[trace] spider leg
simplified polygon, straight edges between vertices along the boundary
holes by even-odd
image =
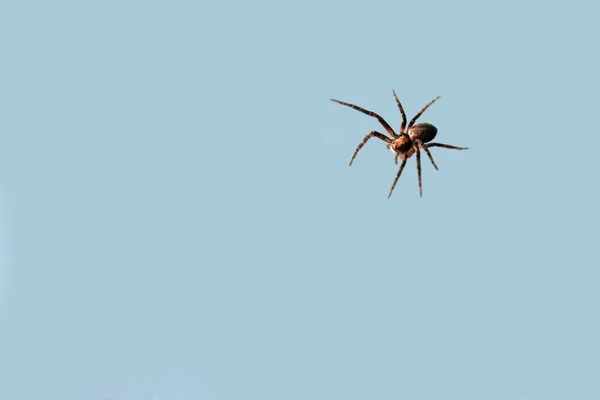
[[[419,147],[420,148],[422,148],[428,156],[431,162],[436,170],[439,170],[430,152],[424,143],[419,139],[415,139],[415,141]]]
[[[351,166],[356,156],[359,151],[366,143],[371,137],[376,137],[388,143],[392,143],[392,140],[383,134],[376,131],[373,131],[368,134],[367,134],[363,140],[358,146],[355,151],[350,161],[349,165]]]
[[[420,192],[420,197],[422,197],[422,182],[421,171],[420,152],[418,144],[416,147],[415,153],[416,151],[416,159],[418,176],[418,180]]]
[[[408,128],[412,127],[416,121],[426,110],[430,106],[442,96],[439,96],[437,97],[431,101],[420,110],[413,118],[410,122],[408,126]]]
[[[402,117],[402,123],[400,129],[400,134],[404,133],[404,130],[406,126],[407,120],[405,112],[396,94],[395,90],[393,90],[393,94]],[[397,163],[397,158],[396,160],[396,165]]]
[[[398,136],[393,130],[387,122],[380,116],[374,112],[367,110],[355,105],[334,99],[329,99],[332,101],[337,103],[354,109],[372,117],[376,118],[390,135],[394,138]]]
[[[408,159],[403,159],[402,163],[398,171],[394,180],[388,196],[388,200],[390,198],[398,180],[406,164],[407,160]]]
[[[426,148],[431,147],[439,147],[451,149],[460,150],[466,150],[470,148],[466,147],[459,147],[445,144],[439,143],[437,143],[433,142],[435,143],[430,143],[424,144],[425,149]]]

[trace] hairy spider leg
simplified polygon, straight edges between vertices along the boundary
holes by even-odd
[[[375,131],[371,131],[370,133],[366,135],[362,142],[359,144],[354,153],[350,161],[349,165],[352,166],[352,164],[356,156],[359,151],[366,143],[371,137],[376,137],[386,142],[391,144],[392,140],[383,134],[379,132]]]
[[[416,145],[416,158],[418,177],[418,181],[420,192],[420,197],[422,197],[422,183],[421,170],[420,153],[418,146],[419,147],[420,146]]]
[[[439,96],[437,97],[431,101],[420,110],[413,118],[410,122],[408,126],[409,129],[413,126],[416,121],[434,102],[438,100],[441,96]]]
[[[454,146],[446,144],[439,143],[433,142],[435,143],[428,143],[423,145],[427,148],[430,147],[439,147],[451,149],[460,150],[466,150],[470,148],[466,147],[462,147]]]
[[[416,139],[415,142],[416,144],[417,142],[418,147],[423,149],[428,156],[432,164],[436,170],[439,170],[430,152],[427,147],[420,139]]]
[[[398,171],[394,180],[388,196],[388,200],[390,198],[398,180],[407,162],[407,160],[408,159],[404,158],[400,167]]]
[[[396,94],[395,90],[393,90],[393,94],[396,102],[401,114],[402,118],[402,123],[400,129],[400,134],[403,134],[406,126],[407,120],[405,112]],[[396,163],[397,165],[397,161],[396,159]]]
[[[376,118],[390,135],[394,138],[398,136],[384,119],[376,113],[372,111],[367,110],[355,105],[334,99],[329,99],[332,101],[337,103],[354,109],[372,117]]]

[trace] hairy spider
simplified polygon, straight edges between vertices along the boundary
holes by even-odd
[[[359,151],[371,137],[376,137],[387,143],[387,147],[395,153],[395,163],[398,164],[398,157],[402,160],[400,167],[396,175],[389,193],[388,198],[390,198],[408,159],[414,154],[416,154],[416,158],[420,195],[422,198],[422,187],[420,153],[420,149],[424,150],[436,170],[439,170],[428,148],[433,147],[440,147],[458,150],[466,150],[466,147],[460,147],[439,143],[428,143],[436,137],[437,129],[434,125],[427,123],[421,123],[414,125],[417,120],[440,96],[437,97],[424,106],[411,120],[407,127],[407,120],[405,112],[394,90],[393,94],[402,117],[402,122],[399,133],[397,135],[387,122],[380,116],[374,112],[367,110],[355,105],[334,99],[329,100],[354,109],[377,119],[392,138],[376,131],[372,131],[366,135],[362,142],[357,147],[349,163],[350,167]]]

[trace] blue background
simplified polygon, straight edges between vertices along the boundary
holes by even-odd
[[[598,208],[597,124],[599,77],[597,5],[590,1],[553,2],[507,1],[345,2],[51,1],[4,2],[0,9],[0,399],[278,400],[383,399],[447,400],[452,399],[600,399]],[[419,198],[414,157],[410,160],[391,200],[386,197],[397,168],[382,141],[370,141],[349,169],[350,155],[368,131],[382,129],[376,120],[327,100],[332,97],[380,112],[396,130],[401,120],[390,90],[396,90],[410,117],[435,96],[443,96],[420,119],[437,125],[439,142],[471,147],[468,151],[432,149],[439,171],[423,158],[423,198]]]

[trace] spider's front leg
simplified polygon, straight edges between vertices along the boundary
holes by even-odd
[[[394,180],[388,196],[388,200],[390,198],[393,192],[399,178],[407,162],[407,158],[402,157],[402,163],[398,171]]]
[[[386,142],[387,143],[391,143],[392,139],[389,138],[383,134],[379,132],[375,131],[371,131],[370,133],[366,135],[362,142],[359,144],[354,153],[350,161],[349,165],[351,166],[356,156],[359,151],[366,143],[371,137],[376,137]]]
[[[345,106],[349,107],[372,117],[376,118],[381,124],[391,137],[396,137],[398,136],[389,125],[381,116],[374,112],[355,105],[350,103],[345,102],[334,99],[329,99],[332,101]]]
[[[405,112],[396,94],[395,90],[393,90],[393,94],[402,117],[402,122],[399,133],[401,134],[405,133],[405,129],[407,122],[407,120]],[[396,165],[397,163],[397,158],[396,160]]]

